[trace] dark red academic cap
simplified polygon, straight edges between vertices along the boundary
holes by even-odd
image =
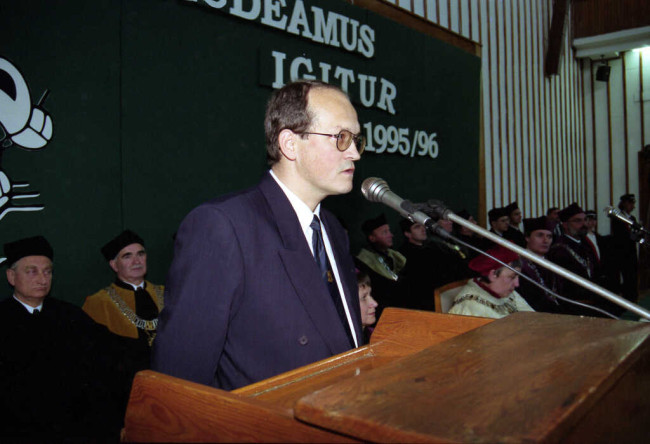
[[[491,270],[495,270],[504,266],[490,257],[483,255],[479,255],[470,261],[468,265],[470,269],[477,272],[483,276],[487,276]],[[487,253],[506,264],[509,264],[519,258],[518,254],[504,247],[498,246],[487,251]]]

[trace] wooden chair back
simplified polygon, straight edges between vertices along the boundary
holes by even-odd
[[[436,312],[441,313],[447,313],[453,304],[453,301],[455,297],[468,280],[464,279],[459,281],[452,282],[437,288],[434,290],[435,308]]]

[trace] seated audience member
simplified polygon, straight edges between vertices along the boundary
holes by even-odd
[[[508,205],[504,208],[509,218],[509,224],[507,230],[503,233],[503,237],[520,246],[521,247],[525,247],[526,243],[524,235],[520,230],[519,226],[522,219],[522,213],[516,201]]]
[[[369,276],[364,272],[357,270],[357,275],[359,298],[361,313],[361,317],[363,332],[363,344],[368,344],[376,321],[376,308],[379,306],[372,296],[372,288]]]
[[[28,442],[91,441],[98,439],[117,440],[123,415],[117,396],[123,382],[115,368],[112,337],[103,327],[93,322],[80,308],[49,296],[53,274],[53,249],[44,237],[38,236],[4,244],[7,280],[14,290],[12,296],[0,302],[0,335],[2,342],[0,349],[0,387],[2,410],[0,421],[0,436]]]
[[[571,272],[589,281],[595,282],[595,258],[584,240],[587,230],[585,224],[585,213],[577,203],[573,203],[560,211],[560,220],[562,221],[563,233],[552,245],[546,257],[551,261]],[[582,303],[593,305],[600,303],[603,299],[581,286],[557,275],[556,279],[558,294]],[[571,304],[566,304],[568,314],[595,316],[602,316],[597,312],[588,308]]]
[[[453,223],[453,228],[452,233],[456,238],[483,251],[492,244],[490,241],[477,234],[473,231],[463,226]],[[461,217],[474,224],[478,223],[469,212],[463,209],[457,212],[456,214]],[[469,248],[465,247],[464,250],[467,256],[468,260],[470,260],[477,256],[479,253]]]
[[[506,210],[503,208],[494,208],[488,212],[488,218],[490,226],[489,231],[498,236],[503,237],[509,226],[509,219]],[[490,249],[498,245],[491,241],[488,242],[490,243],[485,245]]]
[[[393,236],[384,213],[375,218],[367,220],[362,224],[362,230],[366,236],[367,246],[361,249],[356,258],[357,267],[368,274],[373,284],[373,292],[381,308],[389,306],[404,307],[408,305],[402,294],[402,272],[407,262],[406,258],[399,252],[392,249],[393,243]]]
[[[519,284],[518,274],[489,257],[482,255],[470,260],[469,267],[481,276],[471,280],[458,292],[448,313],[454,314],[493,318],[501,318],[518,311],[534,311],[515,290]],[[520,262],[517,254],[501,246],[498,246],[486,252],[515,269],[520,269]]]
[[[427,232],[423,224],[411,222],[407,219],[402,219],[399,224],[404,237],[404,242],[398,251],[406,258],[406,265],[403,271],[404,283],[402,287],[404,303],[401,305],[406,308],[435,311],[434,302],[432,296],[435,285],[437,271],[436,262],[433,251],[427,244]]]
[[[595,280],[597,284],[611,291],[616,292],[619,290],[614,274],[615,274],[614,268],[615,264],[611,248],[611,236],[603,236],[598,233],[598,224],[596,211],[591,210],[585,211],[585,225],[587,229],[587,233],[585,237],[585,242],[590,249],[595,259]]]
[[[422,224],[412,222],[407,219],[401,219],[400,224],[405,240],[404,244],[400,247],[400,251],[406,258],[406,265],[403,272],[404,282],[403,289],[406,308],[434,311],[435,307],[433,293],[436,288],[450,282],[469,277],[465,250],[452,243],[434,236],[432,240],[428,243],[426,229]],[[447,231],[451,231],[452,222],[447,220],[440,220],[437,224]]]
[[[585,224],[587,231],[585,236],[585,240],[592,252],[597,261],[601,261],[601,253],[600,248],[599,241],[601,237],[597,232],[597,216],[594,210],[586,210],[585,213]]]
[[[557,207],[550,207],[547,211],[546,216],[549,220],[555,222],[559,223],[560,221],[559,215],[560,209]]]
[[[436,274],[436,281],[434,284],[434,289],[445,284],[475,276],[468,268],[468,256],[465,248],[460,246],[445,238],[434,236],[430,244],[433,252],[437,268]],[[437,222],[438,226],[451,235],[453,228],[453,222],[448,220],[441,220]]]
[[[558,238],[563,234],[562,227],[559,216],[560,209],[556,207],[550,207],[547,211],[546,216],[549,221],[554,224],[553,235],[554,241]]]
[[[524,219],[524,231],[526,242],[526,248],[531,252],[543,257],[547,254],[552,243],[553,236],[552,231],[554,224],[544,216],[538,218]],[[525,279],[520,277],[518,293],[522,296],[535,311],[558,313],[562,312],[562,301],[558,299],[552,294],[542,289]],[[523,257],[521,259],[521,272],[526,276],[542,286],[554,292],[556,291],[555,284],[555,274],[547,269]]]
[[[92,318],[97,322],[105,326],[112,332],[118,335],[139,340],[148,361],[149,351],[155,337],[158,319],[158,315],[164,304],[163,299],[164,287],[160,285],[155,285],[145,280],[145,276],[147,272],[147,256],[143,240],[136,233],[126,230],[102,247],[101,251],[111,268],[115,273],[115,280],[109,286],[86,298],[83,309]],[[147,363],[143,362],[144,366],[148,367]]]

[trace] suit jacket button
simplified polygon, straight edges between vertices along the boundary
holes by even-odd
[[[301,345],[305,345],[309,342],[307,336],[303,335],[298,340],[298,341],[300,344]]]

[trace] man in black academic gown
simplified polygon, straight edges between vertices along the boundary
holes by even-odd
[[[515,201],[506,206],[504,209],[508,216],[509,220],[508,228],[503,234],[504,238],[524,248],[526,247],[526,242],[524,234],[520,230],[519,226],[522,220],[522,212],[519,207],[517,202]]]
[[[108,332],[89,318],[80,308],[49,296],[53,273],[53,249],[45,238],[38,236],[4,244],[4,251],[7,258],[7,280],[14,290],[13,295],[0,302],[0,390],[1,396],[0,437],[31,441],[52,440],[117,439],[121,423],[120,412],[114,400],[114,387],[120,380],[113,371]]]
[[[559,212],[563,227],[563,234],[550,248],[547,258],[558,265],[591,282],[596,282],[595,266],[596,260],[591,250],[584,239],[587,232],[585,221],[585,212],[577,203],[573,203]],[[606,300],[581,286],[557,275],[556,280],[558,294],[585,304],[611,310],[613,304],[608,304]],[[577,306],[566,306],[569,314],[592,316],[604,316],[595,310],[575,305]]]
[[[553,272],[522,256],[521,261],[521,273],[535,283],[533,283],[527,279],[520,277],[517,291],[536,312],[563,313],[565,303],[550,292],[556,292],[556,277]],[[526,245],[526,249],[542,257],[546,256],[552,243],[555,224],[545,216],[537,218],[531,218],[523,220]],[[538,286],[539,285],[551,291],[546,291]]]
[[[400,224],[405,240],[399,251],[406,257],[407,262],[403,273],[404,279],[404,290],[406,297],[410,304],[407,308],[435,311],[435,303],[433,295],[436,288],[451,282],[469,278],[473,275],[467,264],[468,260],[464,249],[455,244],[441,238],[435,237],[428,242],[426,228],[421,224],[412,222],[407,219],[401,219]],[[439,220],[438,225],[449,233],[452,229],[452,221]]]

